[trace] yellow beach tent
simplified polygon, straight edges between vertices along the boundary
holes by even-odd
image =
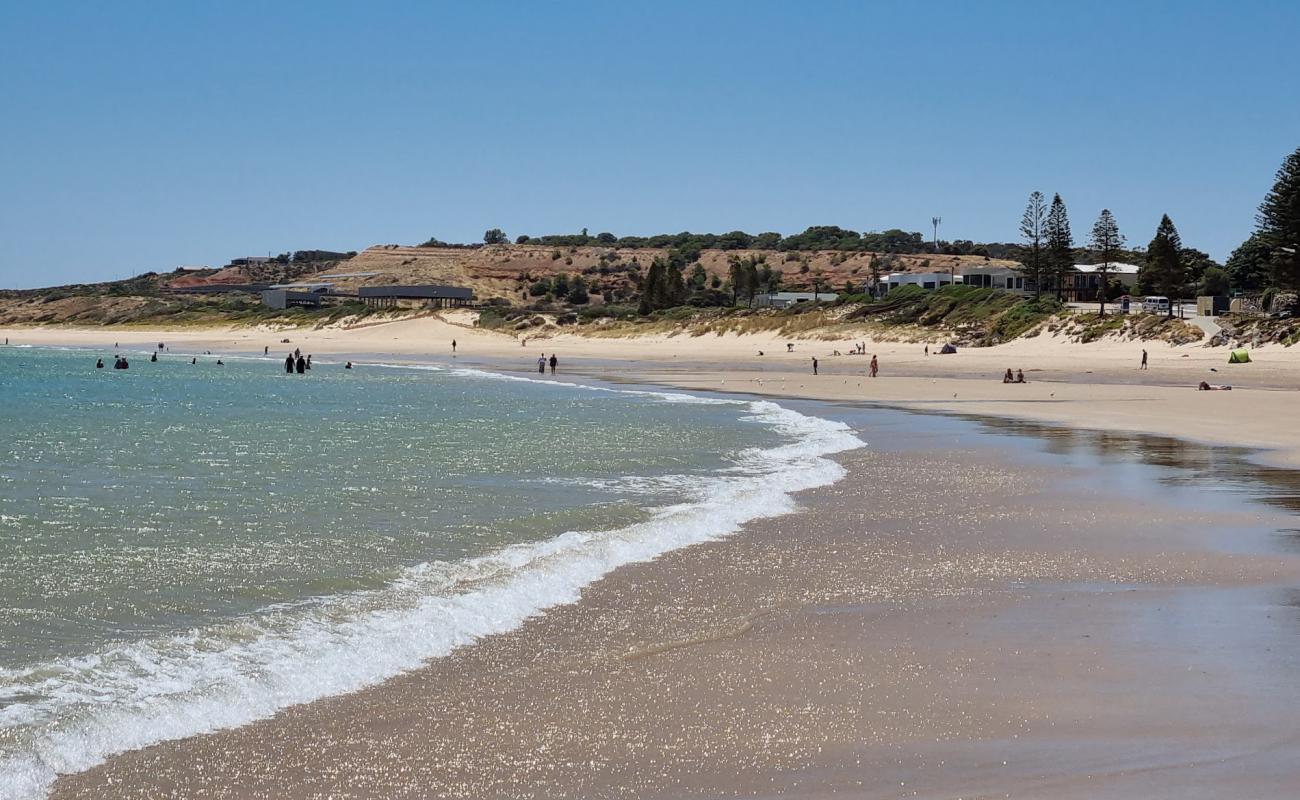
[[[1231,350],[1228,363],[1249,363],[1251,360],[1248,350],[1244,348]]]

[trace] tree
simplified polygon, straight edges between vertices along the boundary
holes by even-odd
[[[1025,246],[1025,258],[1020,271],[1033,286],[1037,298],[1041,293],[1041,285],[1044,272],[1044,242],[1046,234],[1047,215],[1048,211],[1044,196],[1040,191],[1033,191],[1030,196],[1020,224],[1020,234]]]
[[[493,228],[486,231],[483,237],[484,244],[492,245],[507,244],[509,240],[505,233],[499,228]]]
[[[1117,222],[1109,209],[1103,209],[1093,227],[1090,237],[1090,247],[1097,252],[1100,260],[1096,267],[1095,273],[1098,277],[1099,316],[1104,316],[1109,279],[1119,250],[1123,247],[1124,239],[1118,228]]]
[[[575,276],[569,286],[567,297],[568,303],[576,305],[586,305],[589,301],[589,296],[586,283],[581,276]]]
[[[616,236],[609,232],[602,232],[597,234],[596,238],[599,243],[606,245],[612,245],[616,244],[618,240]]]
[[[692,270],[689,282],[690,288],[697,290],[705,288],[708,280],[708,276],[702,264],[697,262]]]
[[[1217,267],[1209,267],[1205,272],[1202,278],[1201,289],[1202,294],[1208,296],[1227,296],[1230,286],[1229,274],[1225,269]]]
[[[1045,223],[1045,234],[1047,250],[1046,267],[1056,291],[1057,300],[1062,301],[1066,277],[1074,271],[1073,256],[1073,240],[1066,207],[1058,193],[1054,195]]]
[[[529,242],[531,237],[527,235],[521,235],[515,238],[515,243],[520,245],[525,244]]]
[[[1271,251],[1270,260],[1274,285],[1280,288],[1300,289],[1300,147],[1286,158],[1276,174],[1274,185],[1261,204],[1256,218],[1258,235]]]
[[[1272,248],[1259,233],[1254,233],[1233,252],[1226,261],[1224,269],[1228,275],[1231,287],[1243,291],[1262,291],[1269,283],[1272,261]]]
[[[661,258],[656,258],[652,263],[642,286],[642,295],[639,307],[640,314],[646,315],[653,311],[678,306],[685,300],[686,291],[681,272]]]
[[[553,278],[551,286],[551,290],[555,297],[561,298],[567,295],[569,291],[569,279],[566,273],[560,273]]]
[[[1155,234],[1146,250],[1146,262],[1139,277],[1156,292],[1173,300],[1183,295],[1188,283],[1187,269],[1182,257],[1181,239],[1168,214],[1162,216]],[[1168,317],[1173,315],[1173,302],[1168,306]]]

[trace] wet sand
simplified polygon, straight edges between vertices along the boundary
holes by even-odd
[[[581,599],[372,689],[291,709],[258,724],[132,752],[55,785],[57,798],[283,798],[932,797],[1294,797],[1299,786],[1300,614],[1300,553],[1279,530],[1294,527],[1294,473],[1251,467],[1225,451],[1162,440],[1044,431],[1042,437],[988,435],[971,422],[890,412],[824,408],[863,429],[872,447],[846,455],[847,479],[801,496],[804,512],[750,525],[739,535],[620,569],[587,589]],[[1249,502],[1233,485],[1258,485],[1274,506]]]

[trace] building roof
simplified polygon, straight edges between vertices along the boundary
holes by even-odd
[[[361,297],[412,299],[450,299],[469,300],[473,299],[473,291],[467,288],[439,285],[389,285],[383,286],[360,287],[357,294]]]
[[[1108,271],[1117,274],[1137,274],[1141,268],[1137,265],[1123,263],[1113,262],[1108,265]],[[1084,273],[1093,273],[1098,271],[1100,264],[1085,265],[1081,264],[1073,265],[1077,271]]]
[[[780,292],[763,294],[758,296],[780,300],[791,300],[819,298],[833,298],[839,295],[833,291],[823,291],[815,292],[808,291],[806,292]]]

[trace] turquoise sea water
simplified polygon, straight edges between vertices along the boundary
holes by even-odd
[[[835,481],[842,470],[825,455],[862,445],[843,425],[789,411],[771,403],[583,386],[456,369],[317,364],[307,376],[285,376],[280,361],[202,358],[133,356],[131,370],[112,371],[112,354],[0,347],[0,797],[41,797],[56,773],[81,770],[116,752],[264,717],[280,708],[369,685],[576,597],[582,587],[619,565],[735,531],[746,520],[790,511],[789,492]],[[101,354],[111,368],[92,368]]]

